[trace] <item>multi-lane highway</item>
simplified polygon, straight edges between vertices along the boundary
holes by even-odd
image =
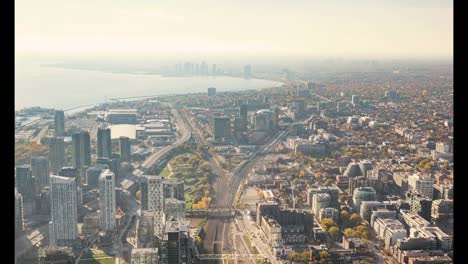
[[[171,111],[176,121],[177,128],[181,130],[182,135],[177,141],[170,145],[165,147],[154,153],[149,156],[139,167],[139,168],[133,171],[133,174],[137,176],[141,176],[158,161],[160,160],[168,153],[173,149],[189,140],[191,136],[191,134],[187,126],[184,121],[179,114],[177,110],[171,106]]]

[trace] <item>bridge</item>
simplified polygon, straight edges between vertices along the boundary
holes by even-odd
[[[262,260],[266,258],[263,255],[259,254],[202,254],[198,256],[200,260],[227,260],[246,259],[260,259]]]
[[[203,209],[186,209],[186,217],[197,217],[202,216],[221,217],[234,217],[241,214],[241,210],[236,208],[232,206],[213,206],[215,207],[211,207]]]

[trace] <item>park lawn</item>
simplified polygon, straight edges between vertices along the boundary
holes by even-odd
[[[161,171],[160,175],[161,177],[165,177],[169,176],[170,172],[168,168],[166,167],[165,166],[164,170]]]
[[[94,254],[93,253],[92,258],[82,259],[81,258],[80,263],[87,264],[114,264],[115,262],[115,257],[107,255],[106,253],[101,253],[99,254]]]

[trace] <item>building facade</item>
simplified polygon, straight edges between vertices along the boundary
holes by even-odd
[[[98,158],[100,157],[111,158],[112,151],[111,140],[111,132],[110,128],[100,128],[98,129],[97,138],[97,154]]]
[[[147,175],[143,175],[141,178],[141,210],[163,211],[164,207],[163,179],[159,176]]]
[[[50,235],[49,238],[51,246],[55,246],[70,245],[77,237],[77,209],[76,186],[75,178],[55,175],[51,175],[50,179],[51,193],[51,220],[49,224],[49,231]]]
[[[216,140],[220,140],[224,138],[230,138],[231,136],[231,123],[230,118],[226,117],[214,117],[213,120],[213,131],[214,139]]]
[[[31,173],[34,177],[36,181],[36,193],[40,192],[40,191],[43,187],[48,186],[50,182],[49,177],[49,162],[47,158],[45,157],[32,157],[31,160],[30,165],[31,169]]]
[[[49,165],[50,173],[54,174],[58,172],[61,168],[67,165],[66,160],[64,139],[62,138],[61,138],[54,137],[49,139],[49,152],[48,156],[49,160]]]
[[[90,140],[90,136],[88,132],[86,131],[81,131],[83,132],[73,134],[72,137],[72,166],[76,168],[80,168],[87,167],[91,165],[91,161]]]
[[[54,120],[55,136],[59,137],[63,137],[65,134],[65,120],[64,111],[58,110],[56,110],[54,116]]]
[[[131,146],[130,139],[127,137],[120,137],[119,140],[120,154],[120,158],[122,162],[131,162]]]
[[[106,231],[113,231],[116,226],[116,200],[115,181],[115,177],[114,173],[109,170],[104,170],[101,174],[99,180],[100,198],[99,196],[100,214],[100,224],[101,230]]]

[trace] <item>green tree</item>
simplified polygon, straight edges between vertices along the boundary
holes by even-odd
[[[334,239],[338,239],[340,237],[341,233],[341,232],[338,227],[334,226],[333,226],[329,228],[328,232]]]
[[[334,182],[334,180],[332,179],[328,179],[324,182],[324,186],[331,186]]]
[[[355,233],[353,229],[351,228],[346,228],[343,232],[346,237],[351,237],[355,236]]]
[[[328,258],[329,257],[329,253],[326,251],[324,250],[320,252],[319,255],[321,260],[324,259]]]
[[[323,227],[326,230],[324,231],[328,231],[330,227],[331,227],[336,225],[335,221],[331,218],[326,218],[322,219],[321,223]]]
[[[359,225],[360,224],[362,220],[360,216],[356,213],[354,213],[350,216],[349,221],[352,227]]]
[[[310,251],[306,250],[304,251],[300,254],[300,257],[301,261],[306,261],[310,260],[310,255],[311,257],[310,253],[311,255]]]

